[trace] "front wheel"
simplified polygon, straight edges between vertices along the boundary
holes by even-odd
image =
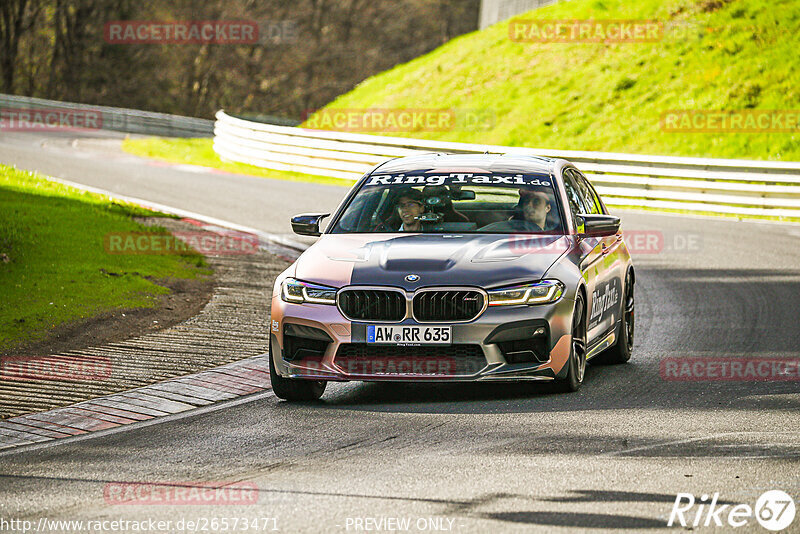
[[[327,382],[323,381],[292,379],[285,378],[278,375],[274,365],[274,357],[271,343],[270,341],[269,360],[269,366],[271,386],[276,396],[284,400],[301,402],[306,401],[314,401],[320,399],[326,388]]]
[[[585,307],[582,296],[579,292],[576,298],[572,324],[572,340],[567,372],[566,377],[559,382],[559,389],[564,392],[574,392],[580,389],[584,379],[586,364],[586,335]]]

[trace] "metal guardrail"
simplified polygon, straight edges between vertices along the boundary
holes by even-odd
[[[556,3],[560,0],[482,0],[481,5],[479,19],[479,29],[484,29],[496,23],[510,18],[517,15],[545,6]]]
[[[655,156],[510,147],[446,142],[305,129],[250,122],[232,117],[220,110],[216,116],[214,150],[224,159],[253,165],[264,168],[356,180],[375,165],[390,158],[429,152],[458,153],[501,153],[535,155],[569,159],[586,174],[609,206],[634,206],[646,208],[754,216],[800,217],[800,162],[783,162]]]
[[[100,119],[92,122],[90,129],[97,129],[169,137],[209,137],[213,135],[214,121],[206,119],[193,118],[167,114],[120,108],[63,102],[23,96],[0,94],[0,113],[7,119],[9,111],[32,110],[55,110],[74,113],[96,114]]]

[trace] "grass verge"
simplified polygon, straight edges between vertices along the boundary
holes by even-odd
[[[163,215],[135,206],[116,202],[100,195],[85,192],[50,181],[35,173],[0,165],[0,289],[0,351],[43,339],[53,328],[119,309],[149,308],[158,305],[158,296],[170,292],[157,281],[170,278],[187,279],[209,276],[211,272],[201,255],[194,253],[178,255],[113,255],[106,252],[104,242],[105,234],[121,232],[166,233],[165,229],[143,226],[131,218]]]

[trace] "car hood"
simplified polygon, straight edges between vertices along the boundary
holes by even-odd
[[[338,287],[349,285],[388,285],[411,290],[421,287],[439,285],[452,286],[463,285],[492,287],[538,280],[573,244],[569,236],[503,235],[478,234],[474,235],[404,234],[325,234],[297,260],[295,275],[298,279]],[[408,274],[419,275],[419,281],[410,282],[405,279]]]

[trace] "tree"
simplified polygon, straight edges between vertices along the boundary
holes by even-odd
[[[15,91],[54,99],[208,117],[221,108],[234,112],[302,119],[307,112],[323,106],[369,77],[425,53],[454,37],[477,28],[479,0],[254,0],[0,0],[0,64],[3,92]],[[104,39],[105,24],[121,20],[157,21],[244,20],[276,25],[289,24],[296,30],[282,39],[268,39],[257,44],[111,44]]]
[[[41,6],[39,0],[3,0],[0,4],[0,77],[2,81],[2,91],[6,93],[14,93],[15,78],[20,41],[23,35],[29,31],[37,19]]]

